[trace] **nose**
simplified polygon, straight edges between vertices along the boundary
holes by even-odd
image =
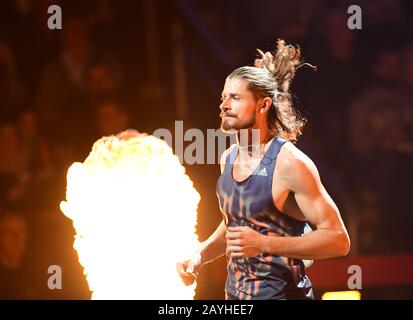
[[[219,107],[223,112],[227,112],[226,111],[230,110],[230,106],[228,100],[226,99],[224,99],[221,103]]]

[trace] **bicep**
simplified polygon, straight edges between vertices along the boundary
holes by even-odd
[[[319,229],[323,228],[330,229],[334,229],[340,227],[340,223],[339,210],[321,182],[319,174],[317,169],[313,162],[308,158],[298,159],[293,160],[295,169],[288,180],[288,188],[294,193],[296,201],[300,209],[308,221]]]
[[[307,220],[318,229],[333,229],[339,226],[338,212],[339,212],[337,207],[331,198],[326,191],[324,192],[311,193],[309,192],[295,192],[295,198],[297,203]]]

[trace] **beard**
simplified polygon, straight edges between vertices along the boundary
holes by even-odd
[[[235,117],[226,120],[222,119],[221,124],[221,130],[225,133],[234,134],[240,130],[242,129],[246,129],[250,128],[254,126],[256,122],[256,116],[254,112],[250,119],[247,120],[243,122],[241,122]]]

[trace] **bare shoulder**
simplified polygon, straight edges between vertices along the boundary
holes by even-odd
[[[227,157],[236,145],[237,144],[233,144],[223,152],[221,156],[220,161],[221,174],[222,174],[224,170]]]
[[[319,176],[317,168],[313,161],[303,152],[290,142],[283,143],[283,145],[277,157],[276,170],[277,173],[280,178],[288,181],[293,180],[306,180],[306,178],[310,178],[314,179],[319,180]]]

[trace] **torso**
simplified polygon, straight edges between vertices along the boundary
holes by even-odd
[[[288,177],[291,171],[284,168],[289,169],[290,153],[286,140],[279,137],[269,141],[267,146],[255,158],[241,155],[239,148],[235,145],[228,149],[221,165],[222,174],[217,182],[216,190],[223,219],[227,227],[241,226],[248,227],[266,236],[273,236],[294,237],[303,235],[306,222],[297,211],[294,197],[287,187]],[[311,283],[305,274],[303,261],[296,259],[292,259],[273,254],[263,253],[253,257],[234,259],[228,259],[227,270],[226,294],[228,299],[271,299],[306,298],[311,292]],[[284,161],[277,158],[282,153],[280,149],[286,149],[285,165],[280,166],[281,170],[277,170],[278,165]]]
[[[278,155],[273,177],[272,190],[273,201],[275,206],[280,212],[300,221],[304,221],[305,217],[298,205],[293,194],[285,185],[284,179],[280,177],[277,170],[282,163],[287,148],[292,148],[291,143],[287,142],[282,146]],[[253,157],[248,155],[242,158],[238,155],[234,162],[232,174],[234,179],[239,182],[247,179],[254,171],[263,158]],[[272,138],[266,145],[264,150],[266,151],[272,140]]]

